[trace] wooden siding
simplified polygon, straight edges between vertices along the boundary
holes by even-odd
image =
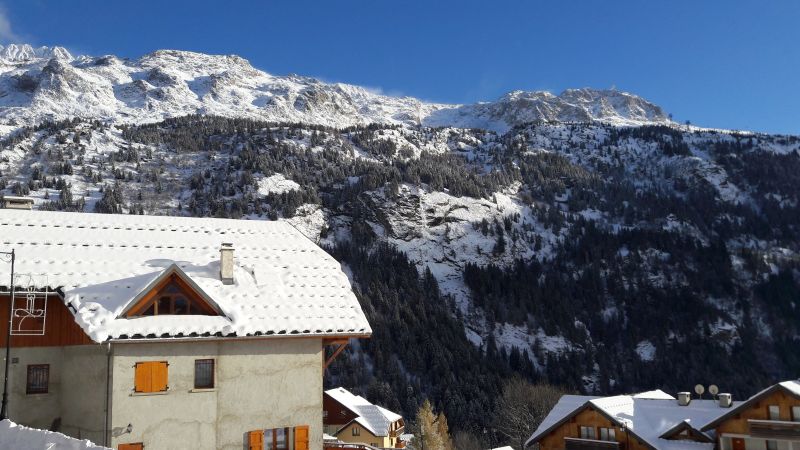
[[[326,426],[338,426],[339,428],[349,423],[357,417],[359,417],[325,392],[323,395],[323,410],[328,414],[323,416],[323,424]]]
[[[768,405],[778,405],[780,408],[780,421],[792,421],[791,410],[791,406],[800,406],[800,399],[789,394],[782,390],[778,390],[765,397],[760,399],[748,408],[743,410],[719,424],[716,429],[718,437],[723,433],[746,435],[750,435],[750,428],[749,419],[760,420],[769,420]]]
[[[58,295],[50,295],[47,299],[47,308],[44,335],[24,336],[12,336],[11,347],[40,347],[96,344],[83,331],[75,321],[72,313]],[[7,329],[9,318],[9,302],[10,296],[0,296],[0,346],[5,346]],[[25,301],[15,296],[15,304],[21,305],[20,301]]]
[[[650,450],[644,443],[639,442],[637,438],[633,436],[626,436],[627,432],[622,430],[603,415],[592,409],[584,409],[562,425],[553,430],[539,441],[541,450],[565,450],[566,446],[565,437],[576,438],[580,438],[579,426],[587,426],[595,428],[596,437],[600,435],[598,428],[614,428],[616,440],[619,444],[619,449],[630,450]],[[630,447],[625,447],[627,443]]]

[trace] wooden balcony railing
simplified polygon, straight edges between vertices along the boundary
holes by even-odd
[[[564,437],[566,450],[616,450],[620,448],[619,443],[615,441],[609,441],[590,439],[576,438]]]
[[[786,439],[795,440],[800,439],[800,422],[796,422],[769,420],[763,420],[749,419],[748,421],[751,436],[761,438]]]

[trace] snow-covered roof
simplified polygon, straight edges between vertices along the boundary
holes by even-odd
[[[712,429],[721,422],[729,417],[739,413],[739,410],[744,409],[748,407],[763,397],[777,390],[783,390],[799,398],[800,398],[800,380],[787,380],[773,385],[766,388],[752,396],[745,401],[739,403],[733,407],[727,409],[726,413],[709,422],[703,426],[702,431],[708,431]]]
[[[384,408],[371,403],[363,397],[355,395],[343,388],[339,387],[325,391],[325,393],[358,416],[354,420],[368,430],[375,436],[388,436],[389,432],[389,428],[392,423],[402,419],[401,416]]]
[[[32,428],[19,425],[7,419],[0,421],[0,448],[7,449],[22,449],[77,450],[111,450],[106,447],[98,446],[87,440],[81,440],[72,438],[60,433]]]
[[[0,248],[16,250],[16,273],[33,274],[38,283],[63,291],[65,303],[74,311],[75,320],[94,341],[143,337],[163,337],[291,335],[359,336],[372,334],[370,326],[339,263],[289,224],[278,222],[156,216],[92,214],[17,210],[0,210]],[[190,316],[168,315],[130,318],[120,318],[121,313],[158,277],[175,266],[222,311],[224,316]],[[234,284],[224,285],[220,279],[219,249],[223,243],[232,243],[235,249]],[[9,279],[10,264],[0,264],[0,284]]]
[[[591,406],[605,415],[620,426],[625,426],[635,435],[651,447],[658,450],[683,450],[687,449],[706,450],[713,448],[713,443],[707,443],[682,440],[671,440],[660,438],[663,434],[684,421],[697,431],[704,425],[729,411],[729,408],[721,408],[715,400],[692,400],[688,406],[680,406],[674,398],[660,390],[632,395],[622,395],[607,397],[598,397],[567,395],[562,397],[528,441],[526,445],[541,438],[585,407]]]

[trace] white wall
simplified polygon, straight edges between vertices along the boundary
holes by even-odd
[[[222,340],[176,343],[130,343],[114,345],[112,420],[112,447],[116,448],[120,443],[143,442],[149,450],[184,448],[203,449],[242,449],[247,432],[252,430],[309,425],[310,450],[322,450],[322,339],[298,338],[254,340]],[[135,362],[165,360],[169,362],[169,391],[165,394],[145,395],[133,394]],[[216,361],[216,388],[209,392],[193,392],[194,360],[214,357]],[[129,423],[132,427],[131,434],[124,431]]]
[[[11,363],[9,377],[9,417],[16,423],[39,429],[50,429],[56,419],[61,418],[59,431],[67,435],[91,440],[97,443],[103,443],[106,366],[105,348],[98,345],[84,345],[63,347],[33,347],[11,348],[12,361],[17,357],[18,363]],[[48,394],[26,394],[27,368],[31,364],[50,364]],[[0,361],[0,371],[4,370],[3,361]]]

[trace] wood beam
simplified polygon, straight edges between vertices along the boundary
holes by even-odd
[[[346,340],[342,341],[336,341],[337,347],[334,351],[331,356],[326,359],[324,363],[323,370],[327,370],[329,366],[339,354],[343,352],[347,345],[349,341]]]

